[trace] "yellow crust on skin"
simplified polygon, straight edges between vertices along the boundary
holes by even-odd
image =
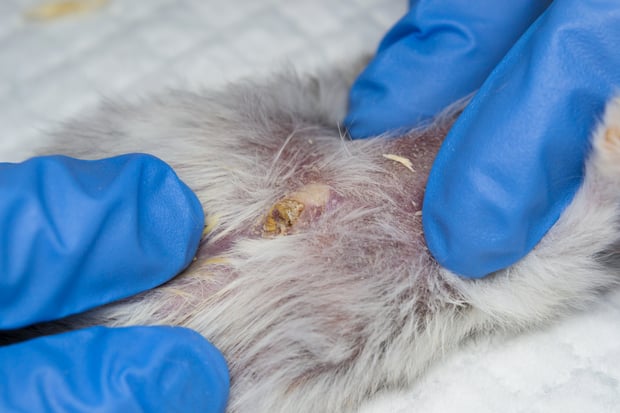
[[[311,211],[305,215],[310,216],[321,213],[330,198],[331,189],[328,185],[317,183],[312,183],[304,186],[275,203],[270,209],[263,220],[262,232],[264,236],[272,236],[285,235],[289,233],[297,222],[304,211]]]
[[[263,226],[264,233],[270,235],[277,235],[286,234],[289,228],[293,226],[298,219],[300,214],[303,212],[305,205],[297,200],[285,198],[274,205],[268,213]]]

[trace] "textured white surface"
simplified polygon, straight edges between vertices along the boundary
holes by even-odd
[[[103,97],[132,97],[169,86],[191,87],[220,85],[244,76],[268,73],[288,61],[301,68],[311,68],[374,50],[382,35],[407,7],[405,0],[295,0],[110,0],[107,6],[93,13],[44,22],[34,22],[24,19],[24,13],[42,2],[37,0],[2,0],[0,6],[0,161],[22,160],[42,138],[41,131],[96,104]],[[362,413],[447,412],[620,412],[620,291],[604,296],[594,307],[564,319],[547,328],[515,337],[483,339],[470,343],[437,363],[408,391],[381,395],[362,409]]]

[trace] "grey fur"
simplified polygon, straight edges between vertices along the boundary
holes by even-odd
[[[582,307],[618,281],[617,252],[620,187],[620,101],[611,102],[601,126],[593,135],[593,152],[588,161],[584,183],[572,203],[532,253],[513,266],[482,280],[464,280],[439,267],[424,246],[420,212],[425,181],[435,154],[451,123],[449,115],[423,130],[414,130],[397,139],[379,138],[354,142],[342,137],[337,124],[345,112],[345,98],[353,74],[333,73],[307,79],[290,72],[268,81],[239,83],[222,91],[197,93],[174,91],[136,103],[108,102],[97,112],[71,121],[57,134],[54,145],[43,152],[62,153],[83,158],[98,158],[129,152],[149,152],[167,161],[198,195],[213,226],[191,267],[172,281],[150,292],[70,319],[73,327],[88,325],[178,324],[198,330],[224,352],[233,376],[229,412],[353,412],[365,398],[383,389],[407,385],[423,372],[428,364],[470,336],[502,330],[519,330],[544,323],[572,309]],[[278,201],[301,198],[306,207],[297,220],[276,234],[265,229],[266,217]],[[414,171],[384,157],[386,153],[411,159]]]

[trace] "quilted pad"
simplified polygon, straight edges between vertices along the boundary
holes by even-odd
[[[333,62],[374,50],[382,35],[407,8],[405,0],[233,0],[85,0],[90,7],[43,8],[40,0],[2,0],[0,6],[0,161],[17,161],[24,158],[42,137],[41,131],[96,104],[104,97],[133,97],[170,86],[191,88],[218,86],[242,77],[269,73],[286,62],[303,69],[326,66]],[[620,412],[620,291],[606,295],[585,311],[564,318],[545,328],[516,336],[475,340],[438,362],[408,391],[383,394],[362,408],[361,413],[530,412]]]

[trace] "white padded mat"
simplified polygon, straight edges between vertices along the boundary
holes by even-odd
[[[183,87],[217,86],[244,76],[269,73],[288,61],[301,68],[311,68],[374,50],[382,35],[406,9],[407,1],[401,0],[109,0],[100,8],[62,18],[35,21],[24,17],[28,11],[42,4],[40,0],[1,0],[0,8],[0,161],[17,161],[27,156],[42,138],[41,131],[96,104],[103,97],[132,97],[171,85]],[[514,337],[483,339],[470,343],[438,362],[409,390],[381,395],[363,408],[360,413],[451,412],[467,413],[502,412],[620,412],[620,291],[605,296],[593,307],[565,318],[546,328]]]

